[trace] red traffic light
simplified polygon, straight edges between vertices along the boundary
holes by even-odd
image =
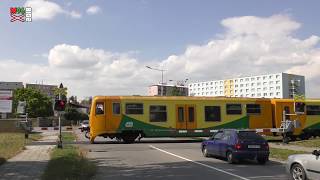
[[[64,111],[65,109],[66,102],[62,100],[56,100],[55,103],[54,110],[59,111]]]

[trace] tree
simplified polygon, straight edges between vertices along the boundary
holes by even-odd
[[[31,88],[25,88],[21,89],[17,89],[14,91],[13,100],[13,109],[15,113],[19,101],[26,101],[26,113],[28,113],[28,117],[45,117],[52,116],[53,114],[53,107],[52,100],[47,96],[41,93],[39,90]]]
[[[89,118],[87,114],[81,113],[76,110],[76,109],[69,106],[66,107],[68,108],[66,108],[64,116],[66,120],[88,120]]]

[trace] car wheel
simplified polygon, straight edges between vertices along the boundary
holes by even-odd
[[[232,164],[236,162],[235,158],[234,157],[232,152],[230,151],[228,151],[226,155],[228,163]]]
[[[257,158],[258,163],[263,165],[267,162],[268,158],[264,157],[260,158]]]
[[[205,157],[209,157],[210,156],[206,147],[205,145],[202,149],[203,156]]]
[[[306,174],[303,168],[300,164],[294,164],[292,167],[290,173],[291,171],[291,179],[294,180],[306,180],[307,178],[306,179]]]

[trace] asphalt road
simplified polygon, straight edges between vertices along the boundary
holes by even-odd
[[[237,164],[229,164],[222,159],[210,158],[203,157],[200,148],[200,142],[189,139],[162,138],[154,139],[143,139],[139,142],[132,144],[126,144],[108,139],[101,138],[97,138],[97,144],[91,144],[86,140],[81,132],[77,131],[80,146],[88,151],[88,157],[98,164],[98,171],[96,179],[114,179],[121,180],[144,179],[148,180],[157,179],[174,179],[193,180],[198,178],[205,179],[228,180],[239,179],[248,180],[246,179],[272,180],[277,180],[288,179],[286,174],[284,165],[276,162],[270,161],[265,165],[260,165],[253,161],[248,161]]]

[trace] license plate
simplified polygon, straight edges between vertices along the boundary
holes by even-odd
[[[260,145],[248,145],[248,148],[252,148],[256,149],[260,148]]]

